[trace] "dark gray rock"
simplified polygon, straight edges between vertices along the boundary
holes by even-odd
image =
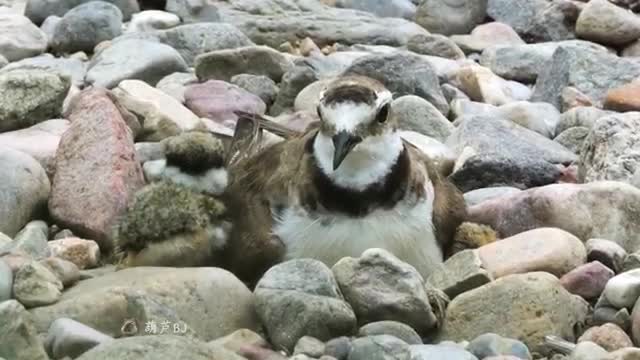
[[[26,0],[25,16],[38,25],[42,24],[46,18],[53,15],[61,17],[70,10],[79,5],[93,0]],[[137,0],[102,0],[104,1],[113,4],[119,8],[123,15],[123,20],[127,21],[131,19],[132,14],[140,11],[140,10]]]
[[[91,1],[77,6],[66,13],[54,28],[53,36],[50,40],[50,45],[54,51],[61,53],[72,53],[80,51],[89,52],[93,52],[96,45],[103,41],[110,40],[118,36],[122,33],[122,13],[115,5],[101,1]]]
[[[187,64],[176,50],[166,45],[155,42],[131,39],[117,42],[94,56],[90,64],[86,77],[86,82],[95,86],[110,88],[117,86],[120,81],[127,79],[142,80],[153,86],[161,79],[167,75],[177,72],[187,72]]]
[[[21,69],[22,70],[43,70],[48,72],[57,74],[61,76],[65,76],[71,78],[71,84],[80,88],[84,86],[84,79],[87,69],[87,64],[79,59],[71,57],[66,58],[60,57],[55,57],[50,54],[44,54],[39,56],[25,59],[11,63],[1,69],[0,73]]]
[[[180,17],[183,23],[214,22],[220,21],[220,16],[217,7],[211,2],[204,0],[166,0],[165,10]]]
[[[448,0],[426,0],[421,2],[417,9],[415,21],[430,32],[447,35],[460,34],[468,34],[474,27],[482,22],[486,18],[487,4],[487,0],[458,0],[454,1]]]
[[[382,82],[395,96],[414,95],[424,98],[436,107],[442,114],[448,114],[449,106],[440,88],[438,78],[435,70],[431,63],[421,56],[407,52],[398,51],[393,53],[380,55],[374,54],[357,59],[342,75],[359,75],[368,76]]]
[[[278,95],[269,113],[274,116],[280,115],[288,110],[293,109],[297,95],[308,85],[318,80],[318,79],[314,71],[308,67],[304,66],[296,66],[284,74]]]
[[[353,341],[353,347],[348,357],[348,360],[410,360],[412,359],[408,344],[398,338],[388,335],[376,335],[357,339]]]
[[[401,340],[410,345],[415,345],[422,344],[422,340],[421,338],[414,329],[407,325],[396,321],[379,321],[381,322],[376,322],[365,325],[359,329],[358,336],[362,337],[382,335],[388,335],[393,336]]]
[[[559,47],[554,53],[552,58],[538,78],[532,100],[552,103],[556,108],[560,109],[562,105],[561,96],[563,89],[570,86],[574,87],[585,94],[597,104],[602,104],[608,90],[628,83],[640,76],[640,61],[632,58],[621,58],[613,54],[579,47]]]
[[[195,61],[195,69],[197,77],[202,81],[211,80],[220,80],[229,81],[232,76],[239,74],[265,75],[278,83],[285,73],[290,70],[294,66],[292,61],[285,55],[267,46],[249,46],[235,49],[212,51],[198,56]]]
[[[61,359],[68,355],[71,358],[76,358],[85,352],[101,343],[113,340],[113,338],[81,323],[69,318],[60,318],[53,322],[49,329],[45,343],[48,353],[56,359]]]
[[[436,34],[426,34],[422,35],[417,35],[409,39],[407,45],[407,49],[418,54],[437,56],[452,59],[461,59],[465,58],[464,52],[450,39],[444,35]]]
[[[240,74],[232,77],[230,82],[259,97],[269,106],[274,102],[278,94],[279,89],[275,82],[268,77],[263,75]]]

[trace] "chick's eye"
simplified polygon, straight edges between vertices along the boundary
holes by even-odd
[[[385,104],[379,111],[376,117],[376,121],[379,123],[383,123],[387,120],[390,106],[390,104]]]

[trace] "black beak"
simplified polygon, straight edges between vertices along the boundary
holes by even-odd
[[[349,153],[356,145],[363,140],[359,137],[351,134],[345,131],[342,131],[331,138],[333,142],[335,151],[334,156],[333,167],[335,171],[338,168]]]

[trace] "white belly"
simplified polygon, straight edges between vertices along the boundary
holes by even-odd
[[[432,196],[428,196],[428,200],[417,203],[401,202],[392,209],[376,211],[362,218],[352,218],[344,215],[307,213],[302,207],[293,207],[285,209],[281,216],[277,221],[273,231],[284,243],[287,249],[286,258],[313,258],[332,266],[343,257],[358,257],[366,250],[372,248],[381,248],[389,251],[402,260],[412,265],[426,278],[442,261],[443,256],[435,238],[432,223]]]

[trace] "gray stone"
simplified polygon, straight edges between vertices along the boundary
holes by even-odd
[[[469,101],[470,100],[468,96],[463,92],[454,86],[450,84],[443,84],[441,87],[444,95],[447,100],[447,102],[451,103],[456,100],[465,100]],[[452,110],[453,112],[453,107]]]
[[[632,309],[634,305],[640,296],[640,269],[636,269],[618,275],[609,280],[603,292],[602,297],[609,303],[617,308],[623,308]]]
[[[220,21],[220,16],[217,7],[210,2],[203,0],[167,0],[165,7],[166,11],[178,15],[183,23],[215,22]]]
[[[604,349],[595,343],[588,341],[578,343],[574,349],[571,353],[569,359],[572,360],[591,360],[602,359],[606,357],[608,352]]]
[[[585,245],[587,252],[588,261],[598,261],[617,273],[622,271],[624,261],[627,256],[627,252],[618,244],[612,241],[594,238],[586,241]]]
[[[110,88],[117,86],[120,81],[127,79],[135,79],[144,81],[153,86],[164,77],[175,72],[187,72],[187,65],[184,60],[176,50],[166,45],[150,41],[130,39],[116,42],[109,47],[95,55],[90,64],[86,77],[87,82],[95,86]]]
[[[560,120],[556,127],[556,134],[560,134],[568,129],[575,127],[583,127],[590,130],[599,119],[606,116],[615,114],[615,112],[607,111],[591,106],[580,106],[571,109],[565,112],[561,115]]]
[[[478,360],[474,355],[457,346],[449,345],[439,344],[437,345],[414,345],[410,347],[412,358],[412,360]]]
[[[491,275],[483,266],[482,261],[477,252],[472,250],[463,250],[446,260],[444,264],[427,279],[428,283],[444,292],[452,299],[461,294],[479,287],[494,280]]]
[[[448,114],[449,107],[439,86],[438,78],[435,70],[431,63],[423,57],[412,53],[400,51],[385,55],[370,55],[357,59],[342,75],[359,75],[368,76],[381,82],[392,92],[398,97],[405,95],[415,95],[424,98],[437,108],[443,114]]]
[[[43,23],[41,24],[40,28],[46,35],[49,40],[53,37],[54,32],[55,28],[62,18],[58,16],[54,15],[52,15],[47,17]]]
[[[156,88],[171,96],[180,102],[184,104],[184,94],[188,85],[193,84],[199,82],[195,74],[183,72],[177,72],[172,74],[168,75],[163,78],[157,83]]]
[[[545,346],[544,337],[548,335],[559,336],[570,341],[575,340],[574,328],[585,321],[589,307],[587,302],[576,296],[572,295],[562,288],[557,278],[551,274],[540,272],[535,272],[527,274],[509,275],[456,297],[448,306],[445,321],[439,338],[457,341],[473,338],[482,334],[491,332],[500,335],[519,339],[527,345],[531,352],[538,352],[544,355],[549,353],[549,349]]]
[[[332,338],[345,335],[351,335],[356,329],[356,318],[350,305],[344,301],[337,284],[330,269],[319,261],[308,259],[300,259],[282,263],[271,268],[257,284],[255,292],[256,310],[269,335],[274,346],[291,350],[302,336],[312,336],[322,341],[326,341]],[[304,318],[298,315],[304,313]]]
[[[143,32],[127,34],[114,40],[117,41],[135,39],[160,42],[177,50],[189,66],[193,66],[196,57],[201,54],[213,51],[237,48],[254,45],[252,41],[237,28],[231,24],[207,22],[208,23],[201,23],[182,25],[169,29]]]
[[[196,340],[185,337],[172,335],[151,335],[149,336],[137,336],[117,339],[112,341],[105,342],[93,348],[76,359],[79,360],[111,360],[115,359],[128,360],[174,360],[176,357],[193,360],[209,360],[213,359],[236,360],[242,360],[243,358],[228,350]]]
[[[413,20],[416,10],[416,5],[413,4],[411,0],[337,0],[334,5],[339,8],[349,8],[369,12],[381,17],[400,18],[404,18],[409,20]]]
[[[40,122],[59,117],[62,111],[62,105],[70,86],[70,80],[42,70],[16,70],[0,74],[0,91],[3,95],[0,101],[0,132],[26,128]]]
[[[62,283],[66,287],[67,287],[77,282],[80,278],[80,270],[77,265],[69,261],[56,257],[49,257],[38,262],[43,265],[49,269]]]
[[[417,132],[435,139],[439,141],[444,142],[454,129],[454,127],[444,115],[430,103],[422,98],[412,95],[407,95],[396,99],[392,103],[390,116],[396,118],[399,129]]]
[[[251,46],[234,49],[222,50],[209,52],[198,56],[195,61],[196,75],[200,81],[204,81],[212,79],[228,81],[235,75],[242,74],[265,75],[277,82],[281,80],[284,74],[293,67],[292,61],[283,54],[266,46]]]
[[[223,347],[234,352],[239,353],[244,348],[248,346],[252,346],[264,348],[268,348],[269,345],[265,339],[259,334],[248,329],[239,329],[225,336],[209,342],[209,344]]]
[[[585,127],[573,127],[564,131],[555,137],[554,141],[560,144],[580,157],[582,151],[584,142],[587,137],[589,133],[589,129]]]
[[[10,360],[49,360],[43,345],[33,324],[31,316],[20,303],[14,300],[8,300],[0,303],[0,356]]]
[[[425,334],[436,325],[436,318],[432,310],[423,278],[417,270],[410,265],[403,262],[387,251],[380,249],[369,249],[364,252],[360,258],[345,257],[336,263],[332,269],[344,297],[353,308],[360,324],[386,320],[399,321],[412,327],[421,334]]]
[[[640,38],[640,19],[635,14],[613,4],[606,0],[590,0],[581,12],[576,24],[576,34],[583,39],[614,46],[619,45],[624,45]]]
[[[40,24],[48,17],[53,15],[62,17],[67,12],[77,6],[93,0],[26,0],[25,16],[27,17],[36,24]],[[137,0],[103,0],[106,2],[116,5],[121,11],[123,15],[123,20],[127,21],[131,19],[132,14],[139,12],[140,10]]]
[[[395,337],[388,335],[379,335],[361,338],[354,340],[352,344],[353,348],[349,354],[348,360],[410,360],[412,359],[409,345],[403,341]]]
[[[630,253],[632,254],[628,254],[623,263],[623,267],[622,272],[627,272],[627,271],[636,269],[640,268],[640,253]]]
[[[304,336],[299,339],[295,346],[293,354],[296,355],[300,354],[309,356],[315,358],[317,358],[323,355],[325,351],[325,346],[323,342],[315,338],[308,336]]]
[[[86,72],[87,64],[80,60],[72,57],[66,58],[59,58],[49,54],[44,54],[39,56],[24,59],[10,64],[2,68],[1,73],[18,69],[28,70],[33,69],[37,69],[42,70],[71,78],[71,82],[73,86],[83,87],[84,83],[84,79]]]
[[[640,112],[630,112],[622,114],[603,117],[597,121],[584,141],[583,151],[581,152],[578,179],[582,182],[590,182],[602,180],[609,180],[622,181],[630,183],[636,172],[640,170]]]
[[[602,306],[594,308],[593,319],[593,323],[596,325],[602,325],[608,323],[615,324],[624,329],[630,329],[632,324],[630,312],[627,308],[619,309],[607,306]]]
[[[186,322],[182,320],[176,311],[172,308],[162,303],[158,297],[145,291],[132,291],[124,295],[127,301],[127,310],[136,325],[137,331],[136,335],[146,335],[169,334],[185,336],[196,338],[197,336],[194,329],[190,328]],[[152,326],[148,328],[148,324],[153,324],[160,325],[155,328]],[[163,323],[169,325],[169,328],[162,328]]]
[[[101,1],[91,1],[80,5],[67,12],[58,23],[54,30],[53,36],[50,40],[50,45],[54,51],[61,53],[72,53],[80,51],[91,52],[94,50],[95,46],[104,41],[110,40],[118,36],[122,33],[122,13],[115,5]]]
[[[492,333],[487,333],[479,336],[472,340],[467,347],[467,351],[471,352],[480,359],[484,359],[494,356],[512,356],[520,359],[531,360],[532,356],[529,351],[526,345],[520,341],[500,336]]]
[[[490,187],[488,188],[484,188],[473,190],[469,192],[464,193],[464,198],[466,203],[468,207],[476,205],[481,203],[485,201],[493,200],[493,199],[517,193],[521,191],[520,189],[512,187]]]
[[[27,18],[19,14],[5,13],[0,13],[0,33],[3,35],[0,38],[0,56],[11,62],[39,55],[46,51],[47,45],[47,36]]]
[[[296,66],[285,73],[280,84],[280,89],[274,104],[271,108],[270,113],[271,115],[276,116],[294,108],[295,101],[298,95],[304,88],[319,79],[311,68],[304,66]]]
[[[16,299],[22,303],[26,307],[34,307],[48,305],[56,302],[60,299],[63,288],[62,282],[46,267],[36,262],[31,262],[20,267],[15,276],[13,291]]]
[[[0,258],[0,303],[1,303],[12,298],[13,276],[13,271],[5,261]]]
[[[486,15],[487,7],[487,0],[464,0],[460,1],[442,0],[427,0],[420,3],[417,9],[415,21],[430,32],[447,35],[458,34],[468,34],[475,26],[483,21]]]
[[[455,35],[451,36],[451,40],[461,48],[464,53],[469,54],[481,53],[488,48],[494,46],[521,45],[519,44],[526,44],[513,29],[509,25],[498,22],[489,22],[475,27],[470,35]]]
[[[585,94],[597,104],[601,104],[604,100],[608,90],[628,83],[640,76],[640,62],[632,58],[621,58],[613,54],[580,47],[559,47],[538,77],[535,90],[532,97],[532,101],[548,102],[560,109],[562,104],[561,95],[563,89],[570,86],[574,87]]]
[[[274,102],[278,94],[279,89],[275,82],[268,77],[263,75],[240,74],[234,76],[230,79],[230,83],[236,85],[261,98],[264,103],[269,106]]]
[[[401,340],[410,345],[419,345],[423,343],[421,338],[414,329],[407,325],[396,321],[381,321],[367,324],[360,328],[357,336],[362,337],[382,335],[388,335],[393,336]]]
[[[534,131],[548,138],[553,138],[556,128],[561,116],[560,112],[553,106],[547,103],[539,103],[523,101],[518,101],[503,105],[497,108],[494,113],[498,116],[511,121],[530,130]]]
[[[347,337],[343,336],[328,341],[325,345],[325,355],[331,356],[339,360],[347,360],[349,354],[352,348],[352,344],[351,340]]]
[[[60,318],[53,322],[49,329],[45,343],[48,353],[52,355],[55,359],[60,359],[67,356],[73,359],[78,357],[85,352],[101,343],[113,340],[113,338],[81,323],[69,318]]]
[[[48,256],[49,252],[48,245],[48,228],[46,223],[42,221],[32,221],[25,226],[15,237],[10,247],[0,248],[0,251],[17,251],[26,254],[35,259],[39,259]]]
[[[50,183],[45,171],[37,161],[25,153],[5,147],[0,147],[0,161],[3,165],[0,174],[0,211],[0,232],[12,237],[30,221],[44,211],[50,191]]]
[[[419,54],[437,56],[452,59],[461,59],[465,58],[465,54],[454,42],[444,35],[436,34],[430,34],[426,35],[417,35],[408,40],[407,47],[408,50]]]
[[[546,67],[548,61],[552,58],[555,51],[560,47],[579,47],[591,49],[598,51],[607,52],[606,48],[596,44],[581,40],[567,40],[565,41],[549,42],[533,44],[491,46],[484,50],[480,59],[480,64],[489,68],[498,75],[506,79],[530,83],[535,82],[539,75]]]

